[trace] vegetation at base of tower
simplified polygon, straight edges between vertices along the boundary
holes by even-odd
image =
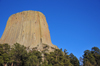
[[[75,66],[79,66],[79,60],[75,57],[77,56],[74,56],[71,52],[70,57],[70,62]]]
[[[76,56],[73,55],[73,53],[70,53],[68,56],[68,53],[66,49],[65,49],[63,53],[62,49],[55,49],[55,51],[53,52],[48,53],[46,52],[40,52],[36,50],[32,49],[34,50],[27,50],[26,47],[17,43],[16,43],[11,47],[7,44],[0,44],[0,66],[100,66],[100,49],[97,47],[92,47],[91,51],[89,50],[85,50],[84,53],[83,57],[80,58],[80,63],[79,65],[79,61]]]
[[[91,52],[90,50],[86,50],[84,51],[83,60],[83,66],[100,66],[100,49],[97,47],[92,47]]]

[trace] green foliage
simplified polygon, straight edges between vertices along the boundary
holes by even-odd
[[[1,55],[0,58],[0,65],[4,63],[3,57]]]
[[[0,65],[1,65],[5,64],[9,62],[9,56],[10,46],[7,44],[0,44]]]
[[[79,66],[79,61],[71,52],[70,57],[70,62],[75,66]]]
[[[10,51],[10,46],[7,44],[3,44],[3,50],[6,54],[7,53]]]
[[[28,66],[35,66],[39,63],[38,62],[37,56],[31,54],[31,56],[30,54],[27,60],[25,65]]]
[[[55,51],[53,52],[49,52],[51,53],[45,52],[46,50],[47,51],[48,50],[48,46],[46,45],[44,45],[45,50],[45,51],[44,52],[41,52],[40,52],[36,50],[29,50],[27,53],[26,47],[17,43],[16,43],[11,47],[7,44],[0,44],[0,66],[6,65],[7,64],[9,66],[13,65],[16,66],[79,66],[79,60],[71,53],[69,56],[67,50],[65,49],[63,53],[62,49],[55,49]],[[82,65],[85,66],[100,66],[100,49],[97,47],[92,47],[92,49],[90,50],[85,50],[84,53],[83,58],[81,58],[83,63]],[[43,60],[44,58],[44,62]]]
[[[100,49],[97,47],[93,47],[91,51],[92,52],[98,54],[100,54]]]
[[[86,61],[84,65],[85,66],[95,66],[93,65],[88,61]]]
[[[41,66],[54,66],[52,64],[48,64],[46,60],[45,59]]]
[[[68,60],[68,55],[64,54],[63,53],[61,50],[57,49],[53,52],[50,52],[50,54],[45,53],[44,56],[45,54],[46,59],[48,62],[48,64],[50,64],[54,66],[72,66],[72,63],[71,65],[69,58]],[[66,58],[66,56],[67,56],[67,57]]]
[[[38,57],[36,58],[40,61],[38,61],[39,63],[42,62],[42,57],[40,52],[38,51],[33,51],[35,50],[31,51],[31,52]]]
[[[83,65],[85,66],[89,65],[87,66],[100,66],[100,49],[97,47],[92,47],[91,52],[90,50],[86,50],[84,51],[83,60]]]
[[[9,62],[14,62],[19,64],[20,65],[24,65],[25,63],[23,62],[25,62],[27,58],[27,54],[26,47],[24,47],[24,46],[17,43],[15,44],[14,45],[12,49],[11,47],[12,51],[11,49],[10,57],[11,61]]]
[[[32,51],[29,52],[27,57],[28,57],[25,65],[28,66],[36,66],[40,64],[41,61],[42,63],[42,61],[41,57],[42,59],[41,54],[39,51],[34,51],[36,50]]]

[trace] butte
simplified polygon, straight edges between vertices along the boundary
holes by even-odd
[[[16,43],[18,43],[25,46],[25,47],[29,47],[30,49],[34,48],[38,50],[43,51],[44,49],[43,47],[47,46],[49,47],[48,50],[50,51],[54,51],[54,49],[57,49],[57,46],[53,45],[51,41],[50,34],[48,27],[48,25],[45,17],[41,12],[37,11],[25,11],[21,12],[14,14],[10,16],[7,22],[6,27],[2,36],[0,40],[1,45],[2,44],[6,43],[10,45],[11,46]]]

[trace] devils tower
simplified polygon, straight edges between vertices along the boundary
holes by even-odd
[[[53,45],[51,41],[50,34],[48,27],[48,24],[47,24],[45,16],[40,12],[38,11],[24,11],[22,12],[21,12],[14,14],[10,16],[7,22],[6,27],[2,36],[0,40],[1,45],[2,44],[7,43],[12,46],[13,44],[17,42],[18,43],[27,47],[32,48],[36,47],[37,48],[40,50],[43,50],[43,45],[47,45],[51,48],[49,48],[51,52],[53,48],[57,48],[57,46]]]

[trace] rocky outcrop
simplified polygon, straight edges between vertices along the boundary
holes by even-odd
[[[50,34],[48,27],[48,24],[47,24],[45,16],[40,12],[36,11],[22,11],[24,12],[17,13],[10,16],[7,22],[5,30],[0,40],[0,42],[1,44],[6,43],[7,43],[12,46],[13,44],[17,42],[18,43],[27,47],[32,48],[37,48],[39,50],[43,50],[43,46],[46,45],[50,47],[51,48],[49,48],[51,52],[52,50],[52,48],[57,48],[57,46],[53,45],[51,41]]]

